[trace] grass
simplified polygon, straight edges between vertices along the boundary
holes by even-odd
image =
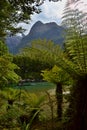
[[[47,90],[55,88],[55,84],[47,82],[30,82],[28,83],[24,83],[23,85],[19,86],[15,86],[15,88],[19,88],[27,90],[30,92],[36,92],[34,93],[39,92],[47,91]]]

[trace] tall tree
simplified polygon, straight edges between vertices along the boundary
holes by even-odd
[[[62,116],[63,112],[62,108],[63,102],[63,85],[69,85],[70,81],[69,79],[70,79],[69,75],[66,73],[60,68],[55,65],[51,70],[43,70],[41,74],[43,77],[43,79],[49,82],[51,82],[55,84],[56,86],[56,92],[57,106],[57,112],[58,120],[62,120]]]

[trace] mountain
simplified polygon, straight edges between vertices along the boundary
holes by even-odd
[[[38,39],[43,39],[52,40],[54,43],[62,45],[62,44],[64,40],[63,35],[62,36],[64,29],[63,27],[58,25],[54,22],[46,23],[45,24],[40,21],[37,21],[32,27],[29,33],[27,33],[29,34],[21,38],[15,47],[14,50],[15,53],[19,53],[17,52],[22,48],[27,47],[25,46],[30,46],[32,41]],[[11,51],[11,46],[10,49]]]
[[[8,45],[9,52],[15,54],[16,53],[16,49],[22,38],[21,36],[7,36],[6,41],[7,47]]]

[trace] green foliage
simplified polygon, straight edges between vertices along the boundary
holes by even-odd
[[[18,82],[20,78],[14,71],[14,70],[18,68],[17,65],[16,65],[12,63],[11,62],[9,59],[7,61],[7,58],[10,58],[8,57],[4,58],[5,57],[0,57],[0,81],[1,87],[7,84],[8,85],[10,83],[14,82]]]
[[[81,12],[77,11],[79,10],[74,10],[70,11],[70,9],[66,9],[69,11],[66,11],[64,16],[63,19],[63,24],[66,24],[68,26],[66,39],[65,48],[67,55],[69,59],[69,61],[72,61],[72,65],[73,63],[74,67],[77,71],[76,73],[78,73],[75,75],[83,75],[87,73],[87,47],[86,40],[87,42],[86,27],[86,23],[83,22],[85,21],[81,21],[85,18],[85,14]]]
[[[3,90],[0,90],[0,107],[1,105],[0,114],[0,129],[8,128],[11,129],[17,127],[17,118],[19,117],[19,113],[18,108],[16,104],[17,100],[18,102],[19,96],[19,90],[14,89],[10,88],[7,88]]]
[[[24,122],[25,123],[21,124],[21,130],[30,130],[29,126],[30,124],[29,123],[27,124]]]
[[[8,52],[6,45],[1,41],[0,42],[1,47],[0,50],[0,81],[1,87],[0,85],[1,89],[2,87],[9,84],[10,83],[14,82],[18,82],[18,81],[20,77],[16,74],[14,70],[18,68],[18,66],[16,64],[12,63],[13,58],[12,57]]]
[[[46,69],[50,69],[55,65],[56,65],[62,69],[64,69],[62,70],[69,74],[73,77],[77,70],[74,69],[75,65],[69,60],[68,59],[66,52],[65,54],[62,48],[58,45],[53,43],[52,41],[48,41],[44,39],[45,40],[38,39],[40,40],[37,40],[33,41],[31,47],[29,48],[25,48],[23,52],[24,55],[28,54],[30,58],[31,57],[33,59],[40,60],[38,61],[43,61],[44,63],[48,63],[50,66],[51,67]]]
[[[24,79],[34,79],[38,80],[42,78],[40,74],[42,69],[43,69],[49,66],[49,64],[45,63],[44,63],[36,59],[33,59],[27,55],[16,55],[18,56],[14,56],[13,60],[13,64],[14,63],[20,67],[19,71],[18,69],[14,71]]]
[[[8,54],[8,49],[4,42],[3,43],[0,39],[0,56],[7,54]]]
[[[67,116],[69,120],[67,121],[69,121],[66,129],[70,130],[72,129],[77,130],[85,129],[87,128],[86,123],[85,123],[83,125],[83,120],[84,118],[84,122],[86,122],[86,115],[85,117],[87,110],[86,112],[86,107],[83,105],[86,104],[87,94],[87,82],[86,84],[87,78],[87,35],[86,31],[87,21],[84,22],[84,21],[86,14],[83,13],[85,12],[79,12],[78,10],[74,10],[70,11],[70,7],[69,10],[66,9],[64,21],[63,21],[68,28],[67,31],[67,35],[65,43],[65,50],[67,61],[69,61],[71,64],[70,63],[68,67],[71,68],[69,73],[71,77],[72,76],[75,82],[71,90],[71,94],[69,99],[70,103],[67,112]],[[83,115],[83,111],[82,113],[83,109],[84,110],[84,114]],[[61,65],[63,66],[62,63]],[[67,67],[66,70],[67,72]]]
[[[32,117],[30,119],[29,123],[23,122],[25,123],[21,124],[21,129],[24,130],[31,130],[32,126],[32,124],[37,115],[39,114],[40,110],[41,109],[37,110],[37,111],[33,113]]]
[[[20,92],[21,91],[11,88],[5,88],[7,89],[3,90],[1,94],[2,94],[3,99],[7,100],[8,102],[9,103],[9,101],[13,101],[13,102],[17,100],[19,98]],[[12,102],[12,104],[13,104],[13,103]],[[9,105],[10,105],[11,104],[9,104]]]
[[[43,102],[45,99],[45,97],[43,96],[38,96],[34,93],[30,93],[26,91],[23,91],[22,95],[21,95],[24,100],[24,104],[26,101],[27,106],[28,104],[30,108],[28,108],[32,110],[31,111],[34,109],[36,109],[36,110],[40,108],[40,106]]]
[[[57,50],[59,50],[60,47],[56,45],[51,41],[47,41],[46,39],[42,40],[41,39],[33,41],[31,47],[27,47],[22,50],[20,54],[14,57],[14,63],[18,65],[20,68],[20,70],[16,72],[19,72],[19,75],[23,78],[27,78],[40,79],[42,78],[41,74],[40,76],[41,70],[48,69],[48,68],[51,69],[55,63],[52,55],[51,51],[58,53]]]
[[[62,57],[64,55],[63,52],[63,51],[59,45],[53,43],[52,41],[44,39],[45,40],[37,39],[39,40],[34,40],[31,45],[31,47],[24,48],[21,53],[21,55],[25,55],[26,57],[26,55],[30,57],[31,59],[36,60],[39,62],[39,60],[42,64],[46,64],[47,62],[48,66],[48,67],[52,68],[57,62],[57,58]]]
[[[43,104],[45,98],[43,97],[45,96],[37,96],[36,94],[27,92],[28,91],[21,91],[21,95],[20,106],[21,111],[20,115],[19,120],[21,127],[22,128],[31,129],[32,123],[34,124],[37,120],[38,123],[39,119],[39,116],[42,109],[41,105]]]
[[[32,67],[31,69],[32,65],[31,67],[31,61],[29,57],[28,56],[24,56],[19,55],[15,56],[13,58],[13,63],[20,67],[20,69],[16,69],[15,72],[23,78],[21,79],[28,79],[29,78],[29,74],[30,74]]]
[[[41,75],[43,76],[43,79],[49,82],[51,82],[55,84],[56,84],[56,93],[55,93],[57,101],[57,112],[58,120],[61,120],[62,118],[62,113],[63,109],[62,111],[63,97],[63,85],[68,85],[72,82],[71,81],[69,74],[67,74],[64,70],[60,68],[55,65],[51,70],[46,70],[42,71]]]
[[[27,22],[25,23],[29,22],[30,18],[30,15],[34,13],[35,12],[39,12],[39,10],[37,4],[38,3],[40,2],[38,1],[34,1],[30,0],[24,1],[17,0],[19,1],[13,0],[7,0],[9,1],[5,0],[4,1],[2,0],[0,2],[0,26],[1,24],[0,29],[0,35],[2,38],[5,34],[6,35],[7,32],[11,31],[13,35],[14,33],[15,35],[15,33],[23,31],[23,29],[19,27],[18,29],[17,24],[21,22]]]
[[[70,76],[69,78],[69,75],[60,68],[55,65],[51,70],[43,70],[41,74],[42,75],[44,80],[57,84],[59,82],[63,84],[67,84],[68,85],[70,81],[69,80]]]
[[[52,48],[52,46],[55,44],[51,41],[47,41],[46,39],[43,40],[40,39],[32,41],[31,46],[31,47],[24,48],[22,51],[23,56],[24,55],[28,55],[30,58],[35,59],[39,61],[42,61],[47,62],[47,59],[45,58],[49,58],[46,56],[48,56],[47,49]]]
[[[5,89],[1,91],[0,92],[0,107],[1,105],[0,113],[1,117],[0,115],[0,129],[7,128],[11,129],[14,128],[20,127],[20,129],[31,129],[31,127],[32,123],[36,120],[37,121],[39,120],[39,116],[40,112],[42,109],[41,105],[42,105],[45,99],[45,97],[43,96],[38,96],[32,93],[30,93],[27,91],[21,90],[10,88],[9,89]]]

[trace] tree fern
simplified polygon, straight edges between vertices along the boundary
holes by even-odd
[[[72,60],[73,64],[74,62],[75,67],[81,75],[84,75],[82,74],[87,73],[87,46],[86,42],[87,38],[86,33],[86,29],[87,23],[83,21],[85,16],[86,16],[85,12],[84,14],[80,11],[77,9],[75,9],[71,10],[71,9],[67,7],[64,13],[63,20],[62,24],[67,26],[65,27],[68,28],[66,39],[66,45],[65,45],[67,49],[68,55],[69,57],[70,55],[70,60]]]
[[[69,130],[86,130],[87,128],[87,110],[86,112],[87,108],[87,32],[86,34],[87,23],[83,21],[85,18],[85,14],[83,12],[79,12],[76,8],[76,11],[73,7],[72,13],[73,11],[73,16],[70,10],[69,12],[70,8],[68,8],[65,10],[69,9],[67,12],[67,16],[65,11],[65,16],[63,18],[63,24],[66,25],[67,31],[65,43],[65,52],[67,56],[68,63],[71,62],[72,62],[70,66],[71,67],[73,63],[73,71],[73,77],[75,81],[75,83],[73,87],[72,88],[71,94],[69,107],[68,110],[68,116],[70,116],[70,117],[67,128]],[[78,73],[74,73],[75,71]],[[70,75],[72,75],[71,73]],[[75,79],[74,77],[75,75]]]

